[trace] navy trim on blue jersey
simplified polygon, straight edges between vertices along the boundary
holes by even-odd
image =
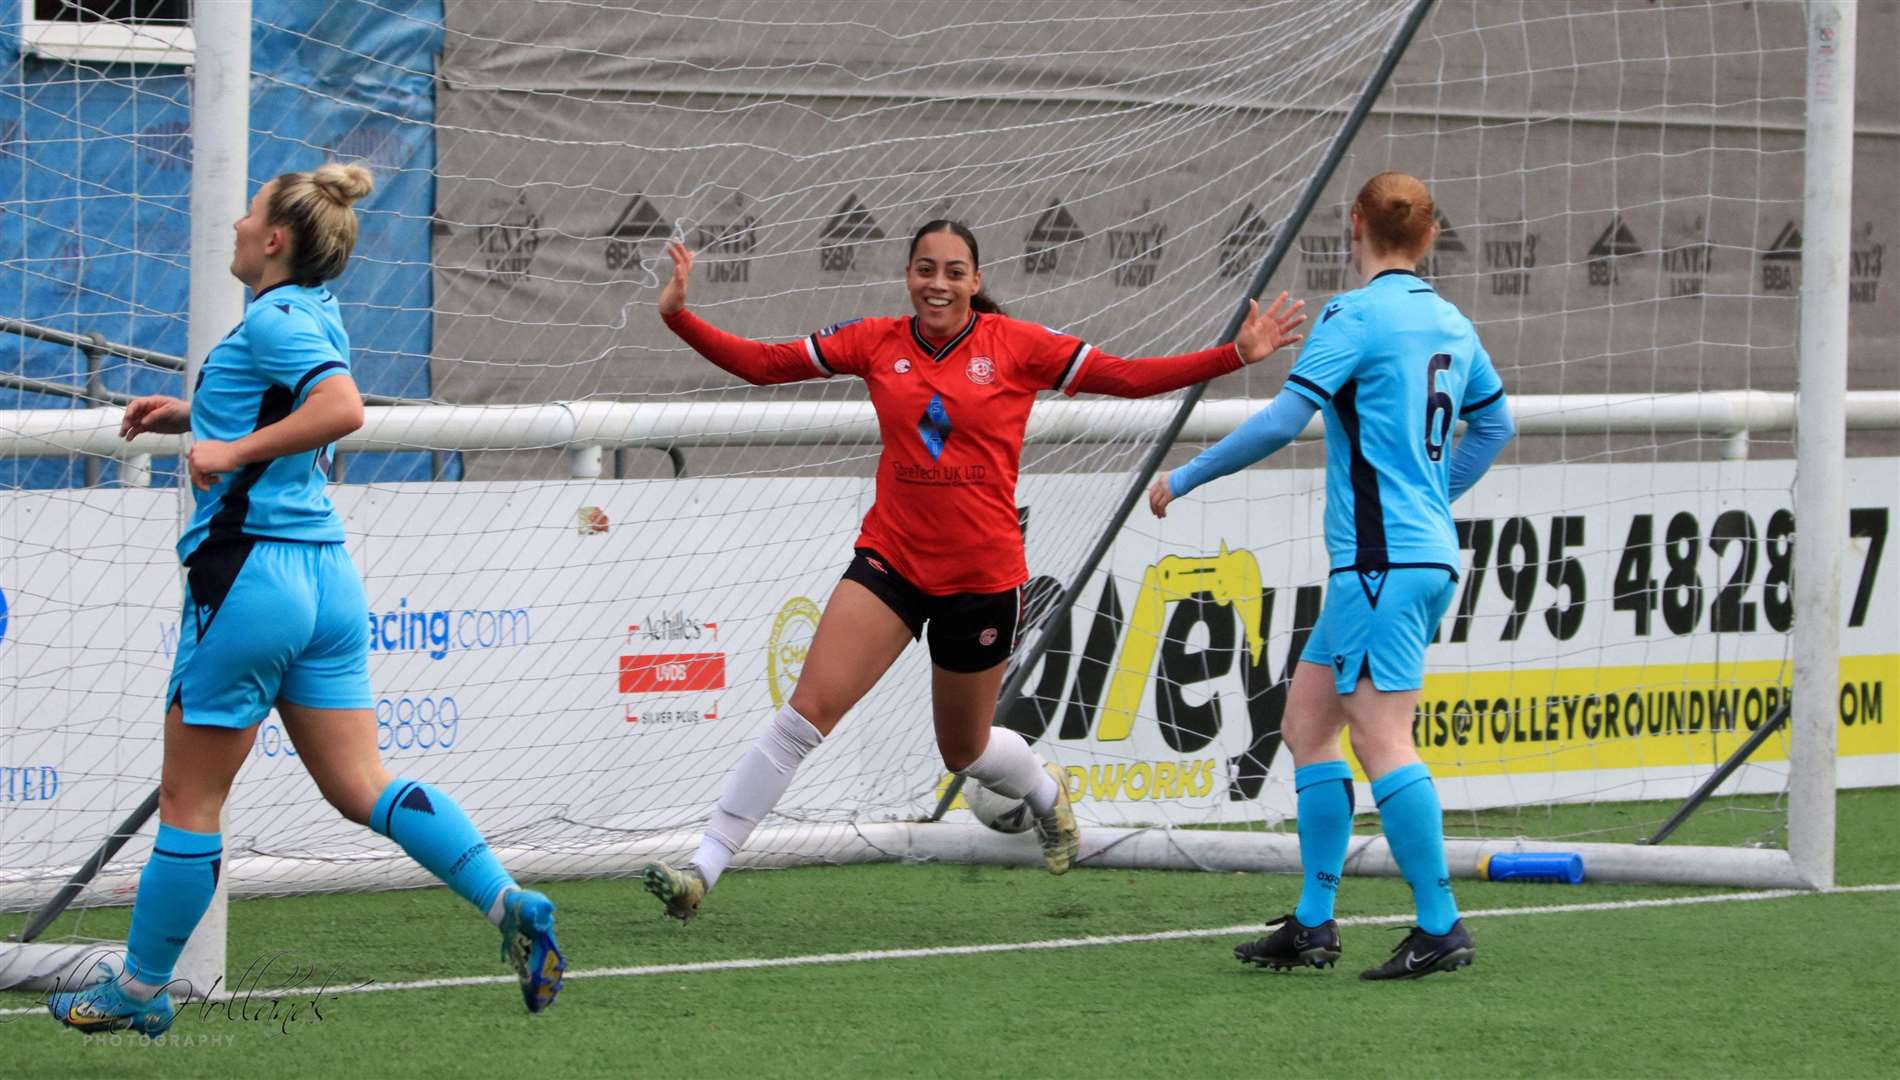
[[[322,363],[312,368],[301,377],[292,392],[293,397],[301,396],[304,389],[318,375],[326,371],[334,369],[344,369],[347,374],[348,366],[344,362],[335,360]]]
[[[1389,275],[1398,275],[1411,276],[1416,278],[1420,276],[1413,270],[1408,270],[1397,268],[1388,268],[1375,275],[1366,283],[1369,285]]]
[[[1501,388],[1492,394],[1477,402],[1466,405],[1460,409],[1460,417],[1469,416],[1487,408],[1504,396],[1504,390]]]
[[[978,313],[972,312],[969,320],[961,330],[940,348],[932,348],[919,330],[916,317],[912,315],[908,320],[913,339],[920,349],[934,361],[940,361],[946,357],[974,331],[980,317]]]
[[[300,283],[293,280],[285,280],[269,286],[262,290],[255,293],[250,302],[254,303],[269,293],[281,288],[299,286]]]
[[[220,507],[208,520],[206,540],[240,535],[250,507],[250,491],[262,477],[272,462],[268,460],[250,463],[242,468],[222,497]],[[261,395],[259,409],[253,432],[287,418],[294,409],[295,396],[281,387],[272,386]]]
[[[1429,293],[1434,293],[1435,289],[1428,285],[1426,287],[1407,290],[1408,294]]]
[[[1360,418],[1357,412],[1357,382],[1350,380],[1335,395],[1332,402],[1346,436],[1351,453],[1349,472],[1354,497],[1355,565],[1367,567],[1384,567],[1387,560],[1387,549],[1384,516],[1377,471],[1365,454],[1361,445]]]
[[[1056,388],[1066,387],[1076,367],[1088,349],[1086,343],[1078,342],[1076,349],[1066,364],[1060,376],[1055,383]]]
[[[1330,402],[1333,396],[1318,385],[1310,380],[1295,374],[1289,374],[1286,381],[1317,395],[1323,403]]]
[[[820,335],[812,334],[808,340],[812,354],[816,361],[818,366],[829,378],[837,373],[823,355],[818,339]]]

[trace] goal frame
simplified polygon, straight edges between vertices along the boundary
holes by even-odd
[[[1835,886],[1836,694],[1840,670],[1840,585],[1847,538],[1845,489],[1850,212],[1854,116],[1856,6],[1852,0],[1808,0],[1805,162],[1802,222],[1804,245],[1797,366],[1795,510],[1803,531],[1795,550],[1791,747],[1787,849],[1453,840],[1446,843],[1454,877],[1474,876],[1484,856],[1507,851],[1581,850],[1594,880],[1825,890]],[[194,5],[195,60],[192,72],[191,262],[187,394],[204,355],[243,310],[243,289],[223,270],[229,249],[225,221],[245,202],[249,117],[251,0]],[[1028,863],[1035,852],[979,826],[924,822],[763,829],[759,852],[739,856],[738,866],[921,860],[1000,864]],[[1090,829],[1082,856],[1102,866],[1298,872],[1297,840],[1288,835],[1107,827]],[[225,971],[229,896],[267,879],[280,891],[287,877],[324,892],[329,873],[259,856],[230,864],[178,967],[179,990],[195,997],[218,995]],[[124,944],[0,943],[0,989],[64,989],[116,966]],[[682,847],[687,838],[668,833],[602,849],[588,860],[540,858],[531,850],[497,852],[526,879],[629,873],[654,852]],[[1097,561],[1193,410],[1197,397],[1190,394],[1132,481],[1119,514],[1103,531],[1095,558],[1069,583],[1058,618],[1086,584]],[[1357,841],[1346,868],[1354,874],[1397,874],[1383,837]],[[383,857],[362,863],[380,868],[369,880],[391,887],[425,884],[423,872],[399,858]],[[1380,85],[1433,1],[1416,0],[1374,78]],[[1258,292],[1296,229],[1283,229],[1251,291]],[[1330,153],[1328,169],[1351,141],[1351,128],[1372,102],[1363,99]],[[137,870],[119,866],[99,880],[135,886]],[[1039,657],[1040,641],[1019,663],[1012,682],[1019,684]],[[1320,181],[1295,213],[1303,214],[1324,183]],[[189,505],[189,489],[181,489],[181,524]]]

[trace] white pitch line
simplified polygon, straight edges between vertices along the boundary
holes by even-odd
[[[565,979],[641,977],[857,963],[872,961],[949,957],[1082,948],[1258,933],[1259,923],[1223,927],[967,945],[857,951],[769,958],[751,958],[671,964],[623,966],[567,972]],[[1650,899],[1484,909],[1460,912],[1463,918],[1472,919],[1638,910],[1724,903],[1741,903],[1838,894],[1900,892],[1900,882],[1815,890],[1771,890]],[[472,976],[330,988],[327,993],[342,994],[435,989],[514,984],[513,976]],[[1416,917],[1409,914],[1339,918],[1340,926],[1406,925]],[[44,1012],[40,1007],[0,1009],[0,1017]]]

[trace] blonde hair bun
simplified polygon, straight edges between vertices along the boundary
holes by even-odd
[[[358,236],[358,222],[352,204],[373,190],[373,176],[363,165],[331,162],[309,172],[287,173],[275,178],[268,206],[269,221],[288,227],[291,237],[289,260],[293,279],[304,285],[316,285],[343,273]]]
[[[371,172],[360,163],[345,164],[332,162],[318,167],[311,175],[312,182],[327,196],[343,207],[347,207],[369,194],[373,188],[373,178]]]

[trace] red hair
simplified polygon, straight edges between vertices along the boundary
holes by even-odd
[[[1436,208],[1429,192],[1423,183],[1411,175],[1389,170],[1374,176],[1362,187],[1354,202],[1372,250],[1378,254],[1392,253],[1417,257],[1424,254],[1431,241],[1436,221]]]

